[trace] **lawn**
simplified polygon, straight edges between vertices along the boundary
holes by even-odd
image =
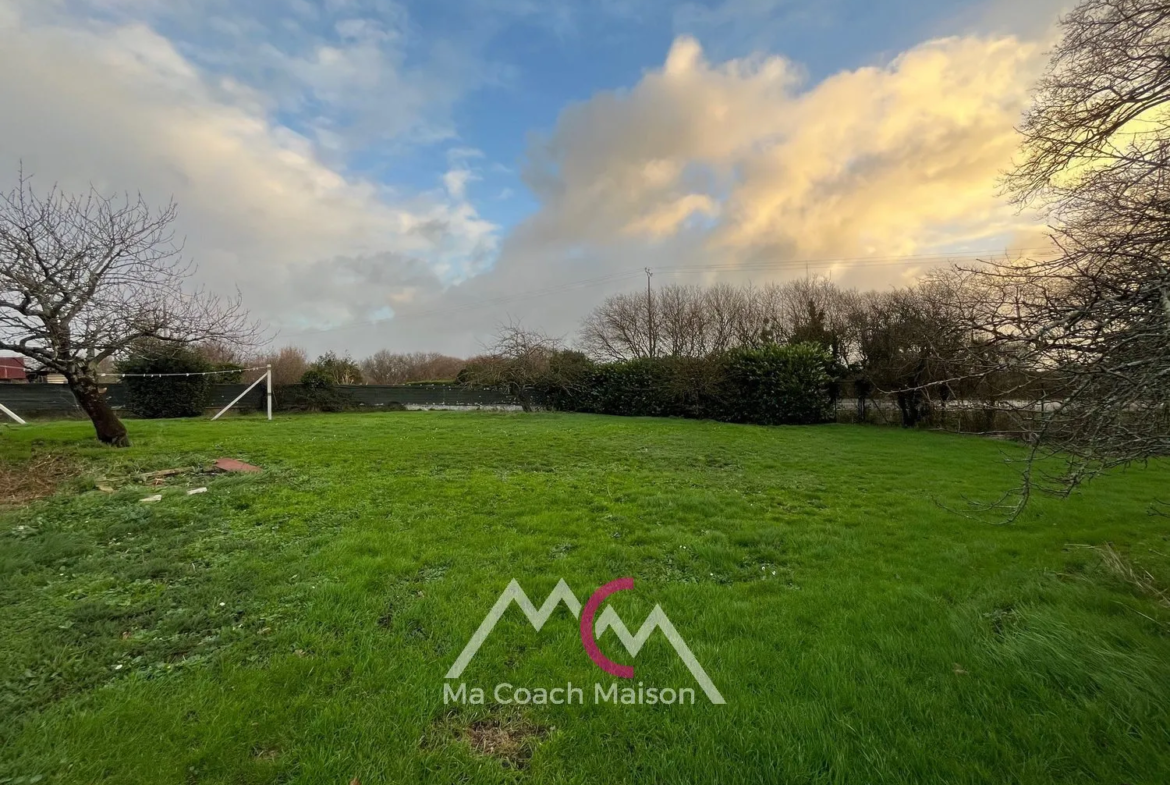
[[[134,447],[119,452],[97,446],[87,423],[59,422],[0,429],[0,460],[64,454],[81,473],[51,497],[0,515],[0,783],[405,783],[426,782],[1157,783],[1170,781],[1170,609],[1158,593],[1170,584],[1170,523],[1146,510],[1170,483],[1170,463],[1115,473],[1066,501],[1041,499],[1009,527],[955,514],[966,498],[993,499],[1014,484],[1009,445],[975,438],[857,426],[767,428],[684,421],[545,414],[403,412],[131,423]],[[629,575],[636,585],[607,599],[633,633],[659,604],[727,703],[713,706],[660,631],[632,659],[611,631],[598,640],[606,657],[635,667],[644,688],[692,688],[694,705],[595,703],[594,684],[630,686],[589,661],[573,613],[560,605],[538,633],[513,605],[457,680],[443,678],[508,583],[515,578],[538,608],[562,578],[582,603],[602,584]],[[223,455],[264,467],[259,475],[176,475],[158,490],[141,484],[139,472],[205,464]],[[499,682],[532,689],[580,685],[585,699],[572,705],[496,703],[490,694]],[[444,701],[444,683],[487,689],[485,705]],[[1092,547],[1110,543],[1124,562]]]

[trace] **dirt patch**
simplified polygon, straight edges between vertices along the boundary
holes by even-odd
[[[189,485],[193,483],[205,482],[202,478],[233,472],[255,473],[262,472],[260,468],[233,459],[221,458],[210,464],[205,461],[197,461],[195,465],[187,465],[144,472],[134,471],[109,474],[96,480],[97,489],[110,494],[125,486],[145,486],[153,488]],[[188,490],[189,495],[207,491],[196,489]]]
[[[0,461],[0,509],[10,509],[52,495],[61,483],[78,475],[78,468],[72,460],[62,455],[34,454],[30,460],[18,462]]]
[[[422,741],[423,748],[439,746],[439,742],[454,739],[467,744],[477,754],[495,759],[507,769],[522,770],[527,767],[538,745],[548,736],[550,729],[532,722],[521,714],[493,714],[486,717],[470,721],[458,712],[451,712],[436,720]]]
[[[526,767],[540,741],[547,735],[547,729],[533,724],[522,718],[491,717],[473,722],[464,729],[463,737],[477,753],[498,759],[507,768],[522,769]]]

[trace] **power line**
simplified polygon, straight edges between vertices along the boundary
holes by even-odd
[[[752,262],[744,264],[721,264],[686,266],[660,266],[652,269],[665,272],[750,271],[839,265],[864,266],[905,265],[941,263],[961,261],[977,261],[1016,254],[1051,251],[1050,247],[1027,249],[1022,248],[991,252],[974,252],[947,254],[903,255],[897,256],[835,257],[815,258],[795,260],[779,260],[772,262]]]

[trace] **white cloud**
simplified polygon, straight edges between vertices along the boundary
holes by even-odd
[[[12,183],[19,158],[42,190],[56,181],[71,190],[85,189],[91,182],[103,191],[140,191],[154,204],[164,203],[173,194],[180,206],[179,235],[185,235],[187,252],[200,266],[199,277],[221,291],[237,285],[256,314],[272,322],[321,325],[353,320],[386,305],[401,304],[404,288],[431,292],[483,269],[495,249],[497,229],[461,199],[395,196],[372,182],[346,177],[322,163],[312,141],[268,120],[251,91],[212,84],[166,39],[141,24],[30,24],[20,20],[13,4],[0,0],[0,73],[20,75],[0,80],[0,139],[0,182]]]
[[[462,168],[456,168],[446,172],[443,177],[443,182],[448,193],[453,199],[462,200],[466,198],[466,188],[469,181],[480,179],[468,169]]]
[[[997,177],[1010,163],[1019,141],[1013,130],[1044,60],[1040,45],[1007,36],[975,36],[927,41],[884,65],[842,72],[811,87],[803,86],[801,68],[780,57],[756,57],[711,64],[694,38],[678,38],[662,66],[625,91],[605,92],[565,109],[551,134],[532,143],[525,179],[541,203],[538,212],[515,229],[503,243],[496,269],[446,293],[439,303],[450,315],[443,328],[474,335],[492,327],[491,320],[468,309],[473,302],[494,301],[496,310],[563,334],[572,334],[584,313],[606,292],[637,286],[641,267],[719,267],[723,272],[671,274],[661,269],[655,281],[753,278],[756,282],[804,273],[803,263],[769,271],[758,266],[810,258],[882,257],[1034,246],[1039,235],[1036,219],[1018,214],[997,195]],[[836,281],[878,287],[908,282],[921,268],[842,264],[833,272]],[[519,300],[514,293],[544,289],[544,294]],[[592,278],[593,284],[565,285]]]
[[[531,141],[524,177],[539,208],[505,237],[467,201],[467,183],[499,166],[468,147],[450,151],[441,189],[411,196],[345,173],[341,161],[348,150],[376,139],[440,138],[452,131],[446,111],[462,89],[434,72],[407,68],[402,46],[410,21],[374,13],[368,1],[289,13],[291,44],[256,44],[238,52],[193,50],[134,20],[134,13],[173,13],[162,0],[108,0],[104,24],[64,15],[62,0],[0,0],[0,73],[20,75],[0,80],[0,181],[10,180],[19,156],[44,186],[57,179],[68,188],[139,189],[154,203],[176,196],[189,251],[202,266],[201,277],[221,288],[237,284],[259,316],[285,324],[288,337],[307,327],[395,315],[383,325],[295,338],[314,351],[330,347],[361,354],[383,346],[468,353],[506,314],[566,335],[606,292],[637,285],[643,266],[742,267],[812,257],[879,256],[1013,245],[1036,228],[996,197],[996,175],[1009,165],[1017,143],[1013,129],[1044,59],[1039,44],[993,33],[929,41],[880,66],[845,71],[808,86],[801,67],[781,57],[756,56],[713,63],[696,40],[680,36],[661,65],[627,90],[602,92],[564,109],[551,133]],[[839,270],[848,282],[885,285],[911,270]],[[334,40],[306,33],[300,21],[327,12]],[[223,13],[229,35],[244,35],[255,21]],[[273,121],[276,111],[303,116],[302,134]],[[692,275],[706,281],[733,272]],[[754,272],[756,281],[783,274]]]
[[[406,6],[393,0],[354,0],[288,4],[280,2],[235,3],[230,0],[4,0],[5,7],[22,9],[26,25],[80,25],[96,19],[120,27],[139,25],[166,32],[167,39],[191,66],[247,87],[264,97],[268,111],[278,110],[295,121],[334,163],[342,163],[353,153],[378,145],[388,149],[451,138],[454,134],[450,113],[455,102],[469,90],[498,78],[498,71],[466,49],[439,46],[411,47],[413,27]]]
[[[602,93],[565,111],[551,136],[533,146],[527,180],[543,204],[525,232],[540,243],[609,245],[639,237],[657,240],[684,232],[701,257],[724,266],[763,258],[914,253],[969,243],[992,243],[1032,225],[996,196],[998,174],[1009,166],[1018,141],[1013,130],[1043,59],[1038,46],[1011,38],[948,38],[921,44],[886,65],[843,72],[802,91],[799,68],[780,57],[739,59],[715,65],[706,60],[697,41],[686,36],[676,40],[662,69],[649,73],[628,92]]]
[[[443,184],[450,198],[464,202],[467,198],[467,185],[471,182],[478,181],[482,179],[478,172],[471,167],[471,162],[483,158],[484,154],[480,150],[466,147],[456,147],[448,150],[446,154],[449,168],[442,176]]]

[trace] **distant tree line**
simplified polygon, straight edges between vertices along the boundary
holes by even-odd
[[[896,397],[905,426],[914,426],[928,414],[931,388],[937,388],[934,398],[947,399],[955,369],[949,366],[970,332],[960,319],[960,307],[950,299],[951,281],[942,274],[925,280],[916,286],[884,292],[864,292],[840,287],[825,278],[813,277],[766,286],[718,284],[708,287],[670,285],[656,291],[615,295],[605,300],[588,316],[581,331],[580,345],[592,359],[603,362],[663,358],[702,358],[735,350],[787,344],[815,343],[830,355],[830,394],[835,399],[842,396],[857,399],[860,418],[865,419],[867,400],[879,391]]]
[[[312,371],[309,382],[325,380],[334,385],[369,384],[376,385],[395,385],[432,382],[437,383],[452,383],[467,361],[434,352],[397,353],[381,350],[360,361],[353,360],[349,355],[328,351],[311,361],[305,349],[294,346],[258,353],[242,353],[222,344],[209,343],[196,346],[195,351],[210,364],[253,369],[241,374],[242,381],[251,382],[264,373],[264,366],[271,366],[274,384],[281,386],[296,385],[305,382],[305,374]]]
[[[963,279],[960,271],[949,271],[924,280],[915,286],[886,292],[863,292],[838,286],[824,278],[808,278],[760,287],[752,285],[676,286],[608,297],[589,314],[572,346],[516,324],[501,327],[490,353],[470,360],[459,380],[508,387],[528,405],[527,395],[538,394],[558,408],[615,413],[654,413],[759,422],[811,422],[827,420],[839,398],[856,400],[858,419],[865,421],[869,403],[882,394],[896,401],[903,425],[911,427],[929,419],[934,409],[959,396],[992,401],[1018,388],[1020,379],[1005,371],[975,380],[965,376],[962,365],[973,333],[954,297]],[[780,374],[792,355],[776,347],[798,347],[816,354],[822,384],[815,400],[793,405],[794,415],[728,415],[744,385],[730,384],[728,375],[768,358],[755,374]],[[614,385],[657,389],[654,395],[596,389]],[[614,401],[643,401],[623,408]]]

